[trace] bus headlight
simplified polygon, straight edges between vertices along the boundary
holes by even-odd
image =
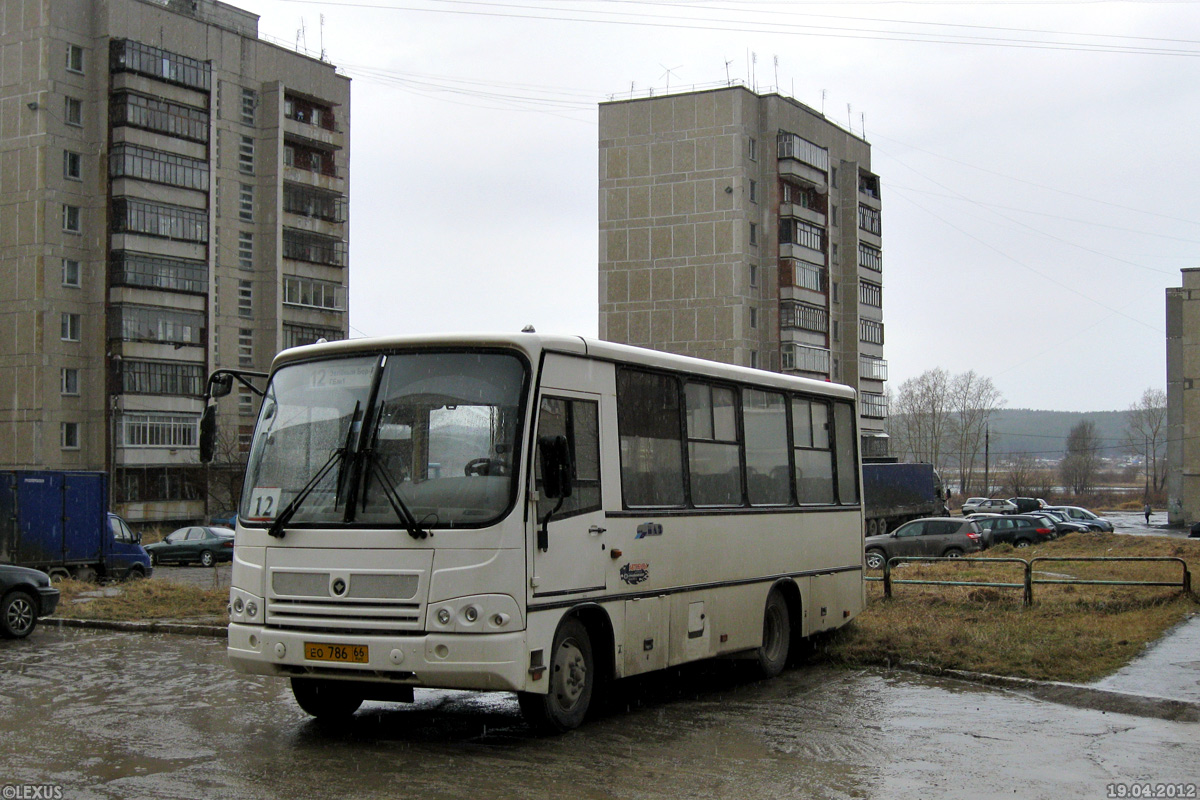
[[[230,621],[235,623],[254,624],[263,624],[262,610],[264,606],[262,599],[236,588],[231,588],[230,593]]]
[[[495,633],[519,630],[524,626],[517,602],[509,595],[477,595],[453,599],[430,605],[431,624],[440,631],[463,633]]]

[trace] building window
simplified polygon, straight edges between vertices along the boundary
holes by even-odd
[[[781,349],[781,363],[782,369],[828,374],[830,367],[830,353],[828,349],[796,344],[784,344]]]
[[[81,46],[68,43],[66,53],[66,69],[71,72],[82,74],[84,70],[83,61],[84,52]]]
[[[116,249],[110,256],[110,274],[113,285],[137,286],[197,294],[205,293],[208,285],[208,269],[205,261],[180,259]]]
[[[109,338],[125,341],[141,341],[184,346],[203,346],[205,339],[206,313],[158,306],[118,305],[109,315]]]
[[[751,203],[758,203],[758,182],[752,179],[749,182],[749,197]]]
[[[880,285],[864,281],[859,282],[859,301],[864,305],[877,308],[881,308],[882,304],[882,288]]]
[[[754,264],[749,264],[749,284],[751,288],[758,288],[758,265]]]
[[[248,125],[254,125],[255,121],[257,104],[257,94],[255,90],[246,88],[241,88],[241,123]]]
[[[65,105],[64,120],[66,124],[78,127],[82,127],[82,102],[79,98],[65,97]]]
[[[284,106],[284,116],[288,119],[332,131],[336,130],[334,116],[331,108],[293,95],[285,95]]]
[[[245,318],[253,318],[253,286],[251,281],[245,280],[238,280],[238,315]]]
[[[829,209],[829,221],[831,227],[837,227],[839,223],[838,220],[838,205],[832,205]]]
[[[752,161],[757,161],[758,155],[756,138],[750,137],[748,140],[748,158]]]
[[[202,395],[204,388],[204,368],[199,364],[176,362],[158,362],[126,359],[118,363],[118,383],[122,392],[129,394],[171,395],[196,397]]]
[[[781,219],[779,226],[779,244],[794,244],[818,251],[824,251],[825,233],[822,228],[797,219]]]
[[[207,191],[209,184],[209,166],[206,161],[125,143],[114,145],[109,158],[109,177],[130,177],[147,181],[203,191]]]
[[[835,342],[839,342],[841,338],[840,335],[840,320],[832,320],[831,330],[832,340]]]
[[[751,329],[756,329],[758,326],[758,310],[753,306],[749,308],[749,325]]]
[[[253,174],[254,170],[254,162],[255,144],[253,138],[245,136],[241,136],[239,146],[239,171],[248,174]]]
[[[189,448],[197,446],[199,416],[191,415],[149,413],[147,414],[126,414],[120,417],[118,424],[118,447],[131,447]]]
[[[283,205],[286,212],[330,222],[344,222],[346,218],[345,213],[345,197],[339,194],[323,191],[302,185],[285,182],[283,188]]]
[[[758,225],[754,222],[749,222],[749,244],[755,247],[758,243]]]
[[[749,356],[750,354],[750,362],[749,366],[756,369],[759,368],[759,352],[756,350],[751,350]]]
[[[882,254],[880,249],[866,244],[860,243],[858,247],[859,259],[859,264],[864,267],[877,271],[881,271],[882,267]]]
[[[860,392],[860,409],[863,416],[867,418],[884,419],[887,417],[887,403],[886,396],[882,394],[866,392]]]
[[[62,313],[60,319],[60,337],[62,341],[79,342],[81,339],[81,315],[76,313]]]
[[[81,233],[81,207],[65,204],[63,206],[63,231],[71,233]]]
[[[794,286],[817,292],[824,292],[826,288],[827,273],[824,268],[807,262],[791,259],[781,259],[782,280],[791,282]]]
[[[827,333],[829,329],[829,316],[825,308],[804,303],[796,303],[782,303],[780,308],[781,316],[781,327],[798,329],[821,333]]]
[[[339,267],[346,267],[346,243],[336,238],[284,227],[282,234],[284,258]]]
[[[787,181],[782,181],[782,204],[796,205],[814,212],[822,214],[826,213],[827,203],[825,196],[817,193],[815,189],[803,186]]]
[[[64,151],[63,168],[64,178],[71,180],[82,180],[82,157],[80,153],[69,151]]]
[[[782,159],[786,158],[798,160],[823,172],[829,172],[830,163],[828,150],[793,133],[782,132],[778,134],[777,141],[778,158]]]
[[[336,177],[336,171],[332,154],[318,149],[293,143],[287,143],[284,148],[284,160],[285,166],[321,174],[331,177]]]
[[[238,336],[238,345],[239,365],[245,367],[253,367],[253,329],[239,329]]]
[[[864,205],[858,205],[859,228],[864,231],[873,234],[877,236],[881,236],[881,214],[880,210]]]
[[[832,282],[831,287],[831,301],[834,303],[840,303],[840,284],[837,282]]]
[[[63,286],[68,287],[81,288],[81,265],[78,260],[62,258],[61,277]]]
[[[888,380],[887,361],[881,358],[863,355],[860,359],[859,363],[860,367],[860,376],[864,378],[884,381]]]
[[[243,221],[252,222],[254,217],[253,210],[253,186],[248,184],[240,184],[239,197],[239,219]]]
[[[239,414],[244,415],[254,415],[254,395],[244,387],[239,387],[238,406],[239,404]]]
[[[197,142],[209,142],[209,113],[203,109],[170,102],[159,98],[123,91],[114,94],[110,102],[110,121],[113,126],[131,126]]]
[[[206,210],[145,201],[129,198],[115,198],[112,203],[112,233],[134,233],[177,240],[205,243],[208,239],[208,218]]]
[[[76,450],[80,448],[80,434],[78,422],[62,422],[60,425],[60,445],[62,449],[72,450]]]
[[[253,233],[240,230],[238,244],[238,256],[239,268],[249,270],[253,269]]]
[[[284,323],[282,327],[282,345],[285,349],[314,343],[322,339],[329,341],[337,341],[343,338],[342,332],[337,329],[298,325]]]
[[[880,345],[884,345],[884,326],[882,322],[865,319],[860,320],[860,337],[861,341],[866,343]]]
[[[110,42],[110,68],[113,73],[129,71],[207,92],[211,91],[211,65],[202,61],[128,39],[121,39]]]
[[[346,296],[345,287],[337,283],[295,276],[284,276],[283,304],[292,305],[323,310],[342,311],[346,309]]]
[[[65,395],[76,396],[80,394],[79,383],[79,369],[75,368],[62,368],[60,371],[60,394]]]
[[[859,192],[876,200],[880,200],[880,192],[879,177],[873,174],[860,172],[859,177]]]

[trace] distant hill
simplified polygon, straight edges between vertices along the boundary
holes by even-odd
[[[1005,409],[994,413],[990,426],[990,446],[992,456],[1021,453],[1052,459],[1061,458],[1065,453],[1066,441],[1071,428],[1086,418],[1094,423],[1102,449],[1101,456],[1121,456],[1127,454],[1123,442],[1127,421],[1127,411],[1087,412],[1070,412],[1024,409]]]

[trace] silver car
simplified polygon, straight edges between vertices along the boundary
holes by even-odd
[[[930,557],[960,557],[968,553],[973,553],[981,550],[982,540],[980,527],[973,519],[947,518],[918,519],[904,524],[891,533],[865,537],[865,561],[868,569],[881,569],[888,559],[899,556]]]

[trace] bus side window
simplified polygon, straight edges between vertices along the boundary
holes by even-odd
[[[544,437],[565,436],[570,450],[574,469],[572,494],[564,499],[562,508],[555,515],[555,519],[596,510],[601,508],[598,403],[591,401],[543,396],[540,404],[538,428],[538,438]],[[559,501],[554,498],[540,497],[538,507],[539,518],[550,512]],[[535,484],[541,488],[540,459],[534,458]]]
[[[839,402],[834,405],[836,458],[838,497],[840,503],[849,505],[858,504],[856,448],[856,438],[854,434],[854,422],[852,406],[847,403]]]
[[[620,442],[622,492],[625,505],[629,507],[679,507],[684,505],[683,450],[683,434],[680,416],[680,393],[677,379],[666,375],[623,369],[617,373],[618,430]]]

